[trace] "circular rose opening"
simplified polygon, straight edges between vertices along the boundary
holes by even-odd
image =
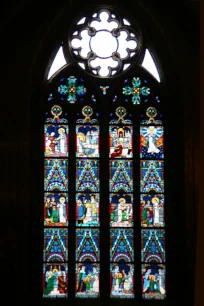
[[[107,31],[98,31],[95,36],[92,37],[90,42],[90,46],[93,52],[96,53],[97,56],[103,58],[107,58],[111,56],[113,52],[114,52],[117,50],[118,44],[117,39],[114,37],[113,37],[111,33]]]

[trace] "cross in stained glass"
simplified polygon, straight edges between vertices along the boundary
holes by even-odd
[[[124,87],[123,90],[123,94],[126,95],[132,95],[132,103],[135,104],[140,104],[141,100],[141,95],[146,96],[150,93],[150,88],[146,87],[140,87],[141,85],[141,80],[139,78],[135,78],[135,76],[132,80],[132,87],[128,86]]]
[[[70,76],[67,80],[68,85],[63,85],[61,84],[58,88],[58,92],[62,95],[67,95],[67,100],[68,102],[73,104],[74,103],[77,101],[77,95],[79,96],[83,96],[86,92],[86,88],[82,85],[78,85],[77,87],[77,78],[73,77],[75,76]]]

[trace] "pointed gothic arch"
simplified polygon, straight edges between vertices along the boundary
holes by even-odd
[[[146,75],[142,69],[140,72],[138,72],[137,76],[140,76],[141,80],[143,80],[144,79]],[[153,86],[157,87],[158,86],[154,84],[157,84],[155,83],[154,82],[149,75],[150,81],[151,79],[150,83],[155,85],[152,86],[155,87]],[[108,88],[107,90],[107,94],[108,96],[108,92],[110,91],[110,88]],[[134,74],[132,74],[132,78],[136,75]],[[80,76],[80,74],[82,73],[78,73],[78,76]],[[102,87],[108,86],[110,85],[105,85]],[[163,108],[159,106],[159,109],[161,109]],[[131,113],[133,109],[134,108],[131,108]],[[128,72],[129,75],[131,75],[131,73]],[[131,86],[131,81],[129,85]],[[144,117],[145,115],[145,110],[144,112]],[[52,80],[53,82],[55,77]],[[80,72],[80,70],[78,70],[78,72]],[[107,97],[105,94],[103,95]],[[159,97],[160,99],[161,101],[161,97]],[[62,68],[61,73],[63,70]],[[70,76],[72,76],[71,73]],[[95,99],[95,98],[96,97],[92,98]],[[127,106],[127,104],[124,105]],[[139,68],[138,71],[140,70]],[[57,73],[56,76],[57,78]],[[77,67],[76,70],[77,71]],[[63,76],[63,73],[62,74]],[[124,75],[125,77],[125,74]],[[142,78],[143,76],[143,79]],[[118,82],[119,84],[119,81]],[[110,97],[110,94],[109,95]]]
[[[150,72],[155,73],[156,66],[147,48],[143,43],[141,28],[132,24],[115,9],[105,8],[97,8],[70,28],[67,44],[63,39],[48,74],[46,94],[47,100],[44,104],[45,111],[52,113],[53,118],[45,120],[56,124],[52,126],[45,125],[45,168],[44,189],[45,193],[53,191],[53,198],[61,192],[69,193],[69,212],[63,209],[63,204],[46,201],[45,205],[47,225],[60,231],[60,218],[67,219],[68,215],[74,217],[72,210],[76,212],[76,217],[67,221],[65,232],[76,222],[76,228],[73,233],[76,241],[76,265],[75,294],[76,298],[99,298],[101,294],[99,284],[103,274],[104,264],[101,260],[100,251],[105,254],[108,246],[100,243],[103,235],[99,233],[104,229],[110,238],[110,298],[134,298],[141,295],[144,299],[166,299],[166,285],[165,273],[160,274],[157,264],[158,251],[164,272],[166,268],[165,249],[164,243],[162,250],[155,246],[155,241],[160,247],[161,241],[165,239],[164,204],[164,140],[163,123],[160,119],[163,115],[159,85],[156,91],[151,85],[161,80],[156,74],[155,79],[144,71],[143,66],[148,70],[145,57],[148,56],[155,69]],[[45,298],[69,297],[68,272],[59,284],[59,269],[55,274],[45,259],[44,266],[43,290]],[[136,220],[135,214],[140,214],[142,244],[140,265],[148,264],[148,269],[143,268],[141,292],[135,288],[135,262],[134,249],[140,245],[135,243],[135,232],[139,225]],[[151,201],[139,203],[138,193],[155,196]],[[156,233],[156,239],[142,239],[150,226],[150,232]],[[104,216],[111,209],[111,222],[106,224]],[[70,126],[69,139],[66,133],[66,127],[61,122],[68,121]],[[148,272],[155,284],[161,279],[157,287],[151,287],[151,281],[146,276]],[[118,195],[118,203],[109,203],[109,197]],[[60,248],[56,248],[55,258],[60,258]],[[60,262],[72,268],[67,258]],[[72,238],[66,253],[74,247]],[[146,50],[142,63],[140,59],[142,50]],[[126,203],[126,198],[132,195],[132,203]],[[115,231],[119,235],[115,242],[113,236]],[[95,202],[95,196],[99,196],[100,204]],[[66,119],[60,119],[63,110]],[[94,263],[98,263],[96,274]],[[90,281],[95,278],[94,287]],[[69,59],[66,66],[64,58]],[[163,195],[161,204],[159,194]],[[131,263],[128,269],[127,263]]]

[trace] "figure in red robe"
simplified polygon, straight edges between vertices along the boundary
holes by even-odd
[[[62,273],[61,271],[61,273],[58,277],[58,290],[61,294],[64,293],[65,293],[66,289],[65,277]]]
[[[55,135],[54,137],[55,133],[53,131],[48,137],[48,145],[50,148],[53,154],[55,151],[55,146],[57,143],[56,139],[55,141]]]
[[[123,149],[123,147],[117,140],[116,145],[114,149],[114,151],[115,152],[111,153],[111,158],[120,157],[122,153]]]

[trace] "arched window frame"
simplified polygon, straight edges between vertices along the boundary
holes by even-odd
[[[153,78],[149,75],[149,77],[151,84],[152,88],[155,88],[156,91],[160,93],[160,98],[163,94],[163,97],[165,97],[165,91],[164,87],[160,84],[157,84]],[[138,69],[140,70],[137,75],[142,79],[143,76],[143,79],[146,78],[146,71],[145,73],[143,69]],[[132,73],[132,75],[129,71],[128,76],[128,78],[131,77],[135,76],[135,73]],[[81,76],[81,70],[76,67],[75,70],[75,71],[79,70],[78,71]],[[163,111],[163,112],[165,116],[165,111]],[[117,79],[121,78],[119,77],[117,78],[115,79]],[[45,94],[46,90],[45,91],[43,90]],[[141,108],[143,107],[140,104]],[[77,73],[74,74],[77,75]],[[48,86],[49,88],[49,83]],[[100,83],[102,83],[101,81]]]

